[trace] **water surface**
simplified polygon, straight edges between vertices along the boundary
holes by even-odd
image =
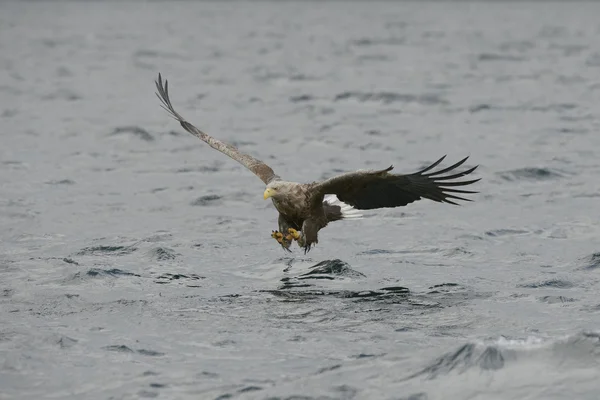
[[[0,188],[0,398],[5,399],[499,399],[596,399],[599,388],[600,312],[598,273],[600,265],[600,162],[599,5],[595,3],[506,3],[92,2],[0,2]],[[366,212],[364,220],[334,223],[321,232],[319,244],[308,254],[285,255],[269,235],[277,227],[274,206],[262,200],[263,184],[241,166],[184,132],[159,106],[152,83],[159,71],[168,79],[175,108],[201,128],[268,162],[278,173],[289,180],[309,181],[360,168],[384,168],[393,163],[398,172],[413,172],[447,153],[449,163],[469,155],[467,166],[479,165],[476,201],[459,207],[423,201],[401,208]]]

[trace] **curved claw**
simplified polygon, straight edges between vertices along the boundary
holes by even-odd
[[[284,236],[281,232],[274,230],[273,230],[271,234],[271,237],[275,239],[281,246],[284,250],[291,253],[292,252],[289,248],[291,244],[291,238]]]
[[[271,237],[275,239],[280,243],[281,243],[283,238],[283,234],[281,232],[274,230],[273,229],[271,236]]]

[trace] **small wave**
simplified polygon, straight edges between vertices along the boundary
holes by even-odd
[[[509,181],[522,180],[546,180],[562,178],[564,176],[560,172],[547,168],[532,168],[524,168],[516,169],[500,173],[499,172],[499,176],[505,180]]]
[[[339,369],[342,367],[341,364],[336,364],[327,367],[321,368],[316,372],[316,374],[320,374],[335,370]]]
[[[82,96],[70,90],[61,89],[46,95],[42,96],[42,100],[51,101],[57,100],[76,101],[82,99]]]
[[[590,270],[594,270],[600,268],[600,252],[596,253],[594,253],[579,260],[579,264],[580,264],[579,268],[581,269]]]
[[[529,105],[527,104],[515,106],[505,106],[493,105],[485,103],[479,103],[481,104],[476,104],[469,107],[469,112],[474,113],[485,111],[510,111],[521,112],[525,111],[530,112],[545,112],[560,113],[564,111],[569,111],[577,108],[577,105],[572,103],[561,103],[542,105],[544,106],[536,105]]]
[[[123,127],[118,127],[113,130],[110,134],[110,136],[118,135],[123,134],[130,134],[138,137],[146,141],[154,141],[154,137],[146,130],[140,127],[134,126],[121,126]]]
[[[115,268],[107,270],[96,268],[92,268],[86,272],[86,275],[91,277],[106,276],[116,277],[121,276],[132,276],[139,277],[141,275],[130,272]],[[79,273],[76,273],[75,276],[79,276]]]
[[[136,352],[139,354],[147,356],[151,356],[155,357],[158,356],[162,356],[166,354],[164,353],[152,350],[144,349],[138,349]]]
[[[79,342],[78,341],[78,340],[71,338],[67,336],[62,336],[57,342],[58,345],[62,348],[68,348],[72,347]]]
[[[384,249],[369,249],[371,250],[366,250],[359,253],[357,254],[360,255],[379,255],[392,254],[396,254],[400,252]]]
[[[20,166],[24,165],[24,163],[20,161],[12,160],[6,160],[8,161],[4,161],[0,162],[3,165],[16,166]]]
[[[428,366],[410,377],[424,376],[428,379],[434,379],[441,375],[446,375],[454,370],[460,374],[470,369],[475,368],[482,370],[498,370],[504,367],[505,363],[505,358],[502,353],[497,347],[491,346],[482,347],[472,343],[467,343],[455,351],[447,353],[436,360]]]
[[[103,347],[104,350],[113,352],[128,353],[134,353],[134,350],[133,350],[127,346],[123,345],[109,345],[111,346],[107,346]]]
[[[526,107],[526,110],[530,111],[547,112],[558,112],[572,110],[577,108],[577,105],[572,103],[558,103],[556,104],[550,104],[543,106],[534,106]]]
[[[491,372],[505,368],[511,364],[515,364],[528,359],[538,359],[541,354],[547,354],[542,358],[545,364],[553,363],[553,357],[557,363],[564,363],[566,358],[588,364],[590,356],[595,364],[600,360],[600,334],[595,332],[583,332],[578,334],[552,340],[533,337],[522,339],[509,339],[502,337],[496,340],[464,344],[456,350],[449,352],[436,359],[419,371],[406,378],[424,377],[428,379],[433,379],[452,373],[462,374],[469,370],[475,369]]]
[[[181,284],[184,284],[189,287],[200,287],[197,283],[197,281],[204,279],[206,277],[193,274],[186,275],[182,274],[178,274],[164,273],[157,277],[154,282],[158,284],[167,284],[176,281]]]
[[[314,285],[305,283],[299,283],[295,278],[283,278],[284,285],[276,290],[260,290],[259,292],[269,293],[280,298],[284,301],[292,301],[296,302],[300,301],[309,300],[323,296],[329,296],[344,299],[348,299],[360,302],[387,301],[394,303],[406,303],[411,293],[409,289],[404,287],[390,287],[373,290],[362,290],[358,291],[348,290],[334,290],[316,289]],[[332,276],[327,279],[334,279]],[[316,279],[324,278],[322,276]],[[415,305],[421,306],[419,303]]]
[[[166,231],[159,231],[159,232],[153,235],[146,238],[142,239],[143,242],[154,243],[166,241],[171,239],[173,236],[172,234]]]
[[[317,76],[313,76],[305,74],[300,73],[296,73],[289,76],[289,80],[292,81],[317,81],[321,79]]]
[[[351,357],[349,358],[358,359],[362,359],[380,357],[386,355],[384,354],[372,354],[360,353],[358,354],[349,356]]]
[[[460,256],[458,257],[465,256],[472,256],[473,254],[474,253],[462,247],[458,247],[450,249],[449,249],[443,252],[447,257],[451,257]]]
[[[518,287],[529,288],[553,288],[566,289],[571,288],[575,286],[574,284],[568,281],[557,279],[549,280],[518,285]]]
[[[446,307],[467,301],[478,299],[489,298],[492,294],[488,292],[479,292],[472,289],[456,283],[443,283],[429,287],[427,292],[423,294],[417,294],[411,300],[411,304],[421,307],[432,308]],[[439,326],[445,330],[453,330],[457,327],[449,326]]]
[[[393,286],[389,287],[384,287],[379,290],[385,291],[389,293],[393,293],[406,294],[410,293],[410,290],[408,288],[400,286]]]
[[[485,232],[486,236],[497,237],[507,236],[522,235],[527,234],[530,232],[525,230],[511,229],[495,229],[497,230],[493,230]]]
[[[45,182],[46,184],[53,185],[74,185],[75,183],[76,182],[70,179],[63,179],[61,180],[53,180]]]
[[[585,134],[589,132],[589,130],[585,128],[563,128],[554,129],[553,131],[560,133],[571,134]]]
[[[391,92],[355,92],[347,91],[336,95],[333,101],[355,100],[361,102],[376,102],[385,104],[400,103],[416,103],[424,105],[444,105],[449,103],[447,101],[434,94],[417,95],[406,94],[402,94]]]
[[[551,304],[556,304],[569,303],[578,301],[579,300],[573,298],[562,296],[552,296],[548,295],[550,296],[545,296],[538,298],[539,301],[544,303]]]
[[[216,172],[220,171],[220,169],[218,165],[215,165],[211,166],[204,166],[190,167],[186,167],[180,168],[175,171],[177,173],[201,172]]]
[[[318,279],[323,276],[328,276],[332,279],[334,278],[330,276],[339,276],[356,278],[361,277],[365,277],[365,275],[352,269],[349,264],[339,259],[335,259],[333,260],[326,260],[312,266],[310,271],[300,275],[299,279]]]
[[[155,259],[159,261],[173,260],[173,259],[177,258],[178,254],[174,251],[171,249],[163,247],[157,247],[159,248],[152,249],[150,252],[151,256]]]
[[[381,136],[382,134],[382,132],[380,130],[373,129],[365,131],[365,134],[371,136]]]
[[[456,283],[441,283],[443,284],[439,284],[429,287],[430,290],[433,290],[433,292],[428,292],[431,293],[438,293],[442,290],[446,290],[450,288],[458,288],[461,286]]]
[[[483,53],[478,55],[477,59],[480,61],[507,61],[516,62],[523,61],[527,58],[520,56],[508,55],[504,54],[488,53]]]
[[[102,245],[98,246],[88,247],[82,249],[76,254],[81,256],[84,255],[95,255],[93,256],[102,255],[119,255],[117,256],[126,255],[135,252],[138,248],[131,246],[109,246]]]
[[[263,388],[259,386],[246,386],[238,391],[238,393],[245,393],[258,391],[263,390]]]
[[[297,95],[299,96],[294,96],[290,97],[290,101],[294,103],[305,102],[314,100],[314,97],[310,95]]]
[[[396,37],[389,37],[385,38],[361,38],[350,41],[354,46],[365,47],[365,46],[384,45],[402,45],[406,42],[404,38]]]
[[[222,203],[221,202],[222,197],[217,195],[206,195],[198,198],[192,202],[191,203],[192,206],[210,206],[218,204]]]
[[[103,347],[104,350],[113,352],[126,353],[135,353],[148,356],[162,356],[165,354],[160,352],[144,349],[135,350],[125,345],[111,345]]]
[[[488,104],[479,104],[470,107],[469,110],[472,113],[476,113],[481,111],[490,110],[492,109],[492,106]]]

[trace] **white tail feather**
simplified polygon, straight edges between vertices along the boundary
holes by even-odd
[[[361,219],[363,216],[360,211],[349,205],[339,200],[336,195],[329,194],[324,196],[324,201],[330,205],[340,206],[342,215],[342,219]]]

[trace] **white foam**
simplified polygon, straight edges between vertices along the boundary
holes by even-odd
[[[325,202],[331,205],[340,206],[342,215],[342,219],[361,219],[363,216],[360,211],[349,205],[339,200],[336,195],[329,194],[324,196],[324,202]]]
[[[500,337],[495,341],[498,345],[509,348],[517,348],[521,347],[528,348],[534,348],[542,346],[548,341],[544,338],[533,336],[529,336],[525,338],[514,339],[510,339],[505,337]]]

